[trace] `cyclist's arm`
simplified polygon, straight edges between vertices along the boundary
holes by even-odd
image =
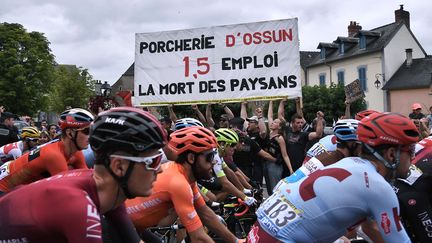
[[[86,164],[85,158],[82,151],[77,151],[79,152],[76,152],[74,156],[75,156],[75,160],[73,166],[76,169],[88,169],[87,162]]]
[[[244,199],[246,196],[243,192],[239,190],[228,180],[226,176],[222,176],[224,177],[218,177],[218,179],[219,179],[223,189],[222,190],[231,194],[239,198]]]
[[[139,242],[140,238],[130,218],[127,214],[124,204],[122,204],[122,205],[115,209],[110,211],[105,214],[106,220],[112,223],[123,240],[123,242]]]
[[[219,219],[216,215],[210,208],[205,205],[204,205],[197,208],[197,212],[202,220],[209,229],[224,240],[224,242],[236,242],[237,238],[221,223]]]
[[[239,179],[237,177],[234,171],[230,168],[227,166],[223,168],[223,169],[229,181],[240,190],[242,190],[243,192],[244,187],[241,183]]]
[[[372,213],[375,220],[377,221],[380,232],[385,242],[410,242],[409,238],[399,219],[399,206],[397,198],[391,187],[387,184],[378,184],[374,183],[375,188],[373,198],[375,199],[370,204]]]

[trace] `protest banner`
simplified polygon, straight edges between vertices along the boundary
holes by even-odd
[[[361,88],[360,81],[357,79],[352,82],[348,84],[344,87],[346,100],[347,102],[351,103],[355,101],[364,97],[365,97],[365,95],[363,89]]]
[[[151,106],[171,104],[204,104],[212,102],[238,102],[244,100],[266,100],[280,98],[292,98],[301,97],[300,63],[297,18],[291,19],[193,29],[148,33],[136,33],[135,56],[134,92],[133,106]]]

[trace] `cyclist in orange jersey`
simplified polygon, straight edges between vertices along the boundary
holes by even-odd
[[[0,167],[0,194],[7,192],[19,185],[27,184],[53,175],[69,169],[87,168],[84,157],[81,150],[86,148],[88,145],[89,126],[94,119],[94,117],[91,113],[83,109],[77,108],[64,111],[60,116],[59,124],[62,130],[62,136],[59,141],[41,146],[25,154],[16,160],[7,162]]]

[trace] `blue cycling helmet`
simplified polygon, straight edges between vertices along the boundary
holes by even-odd
[[[182,118],[184,119],[180,119],[175,122],[175,126],[174,130],[176,131],[186,127],[195,126],[204,127],[204,126],[201,122],[196,119],[192,118]]]
[[[342,119],[337,121],[333,128],[333,132],[339,141],[356,141],[358,140],[357,133],[356,133],[359,121],[354,119]]]

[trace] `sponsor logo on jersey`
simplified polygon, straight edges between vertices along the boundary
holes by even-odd
[[[381,227],[383,230],[385,234],[389,234],[391,230],[390,223],[391,225],[391,223],[386,212],[385,212],[381,214],[381,224],[380,222]]]
[[[95,205],[89,195],[85,195],[88,202],[87,207],[86,231],[86,237],[88,238],[92,238],[101,239],[102,237],[102,229],[100,221],[100,216],[98,211]]]
[[[0,240],[0,243],[29,243],[30,241],[25,237],[21,238],[16,238],[10,239]]]
[[[410,206],[414,206],[416,204],[416,200],[414,199],[410,199],[409,201],[408,199],[408,203]]]
[[[252,243],[259,242],[259,238],[258,233],[259,229],[258,226],[254,225],[251,229],[248,235],[247,240],[247,241]]]
[[[104,122],[107,123],[115,124],[120,125],[124,125],[125,120],[114,118],[107,117]]]
[[[427,233],[427,236],[430,238],[432,238],[432,222],[429,216],[427,211],[425,211],[417,215],[420,220],[421,220],[421,224],[422,224],[424,228]]]
[[[40,155],[40,148],[36,148],[38,149],[35,149],[29,152],[28,159],[29,162],[39,157]]]
[[[368,173],[366,172],[364,172],[365,184],[368,189],[369,187],[369,182]]]
[[[192,219],[197,216],[197,212],[195,210],[193,211],[192,212],[187,214],[187,217],[190,219]]]

